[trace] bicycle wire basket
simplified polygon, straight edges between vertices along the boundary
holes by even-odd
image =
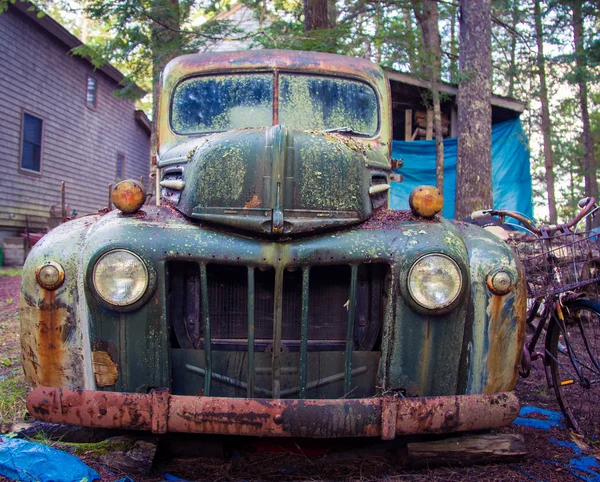
[[[569,291],[584,292],[589,299],[598,299],[598,283],[600,279],[600,234],[592,232],[581,232],[579,233],[557,233],[548,238],[542,238],[531,234],[517,233],[509,239],[509,243],[524,265],[528,288],[528,297],[535,298],[557,294]]]

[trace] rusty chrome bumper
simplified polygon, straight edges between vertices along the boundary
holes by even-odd
[[[442,433],[488,429],[508,425],[518,416],[519,402],[513,391],[490,394],[411,398],[388,396],[373,398],[325,400],[288,400],[204,397],[170,395],[166,389],[158,389],[149,394],[124,393],[37,387],[27,396],[27,408],[34,417],[48,422],[97,427],[146,430],[156,433],[179,432],[260,436],[327,438],[344,437],[380,437],[385,440],[392,440],[398,435]]]

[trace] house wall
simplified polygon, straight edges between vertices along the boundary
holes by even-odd
[[[245,34],[254,33],[262,27],[251,9],[240,3],[233,5],[231,10],[215,17],[215,20],[223,20],[228,21],[231,26],[238,29],[238,33],[232,34],[232,38],[239,37],[244,37]],[[253,40],[251,37],[239,40],[226,39],[228,40],[216,40],[212,42],[208,42],[205,50],[213,52],[246,50],[250,48],[256,49],[261,48]],[[268,19],[266,22],[269,23]]]
[[[66,181],[66,202],[70,210],[82,214],[93,212],[107,205],[108,184],[115,182],[117,153],[125,153],[125,177],[138,179],[142,175],[148,184],[149,164],[149,135],[134,118],[135,108],[133,101],[115,97],[116,82],[100,71],[95,71],[87,61],[68,54],[68,47],[47,32],[21,12],[9,6],[9,10],[0,16],[0,141],[0,232],[21,231],[25,228],[25,214],[29,219],[30,227],[39,230],[46,228],[51,205],[57,205],[60,214],[60,181]],[[21,134],[23,111],[44,119],[42,146],[41,174],[20,171]],[[97,106],[94,111],[86,106],[87,75],[91,75],[97,80]]]

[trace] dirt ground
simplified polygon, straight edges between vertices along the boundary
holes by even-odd
[[[80,457],[101,475],[103,481],[115,481],[127,475],[134,481],[178,480],[170,477],[174,476],[186,480],[228,481],[233,480],[358,480],[363,481],[386,480],[430,480],[509,481],[525,480],[546,481],[580,480],[600,481],[600,467],[590,471],[589,464],[600,459],[600,441],[582,442],[560,423],[559,409],[552,391],[547,388],[542,367],[535,365],[530,378],[520,380],[516,389],[523,406],[538,407],[528,414],[522,413],[519,424],[513,424],[501,432],[523,434],[529,454],[522,461],[466,467],[429,467],[413,470],[400,467],[399,459],[401,451],[399,442],[382,447],[381,441],[359,450],[345,446],[346,441],[323,442],[319,441],[273,441],[223,438],[183,439],[178,442],[162,439],[150,475],[134,475],[108,469],[93,456],[86,453]],[[3,434],[10,429],[11,423],[22,421],[26,415],[24,405],[26,390],[20,365],[18,311],[20,276],[3,276],[0,270],[0,420]],[[194,447],[200,447],[204,455],[199,458],[171,454],[174,446],[187,447],[189,452],[194,452]]]

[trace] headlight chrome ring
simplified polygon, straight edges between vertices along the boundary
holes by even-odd
[[[126,249],[114,249],[103,254],[95,263],[92,274],[92,282],[94,290],[103,301],[115,307],[126,307],[134,304],[144,296],[149,286],[149,276],[148,269],[140,256]]]
[[[506,269],[502,268],[496,268],[488,274],[486,282],[488,287],[493,294],[501,296],[508,294],[512,290],[514,286],[514,280],[510,273]]]
[[[409,271],[407,281],[408,292],[414,302],[428,310],[440,310],[448,307],[454,303],[462,291],[463,283],[463,278],[460,267],[453,259],[443,253],[431,253],[423,256],[414,262]]]
[[[52,261],[47,261],[36,269],[36,282],[43,288],[50,291],[58,289],[63,284],[65,275],[63,267],[59,263]]]

